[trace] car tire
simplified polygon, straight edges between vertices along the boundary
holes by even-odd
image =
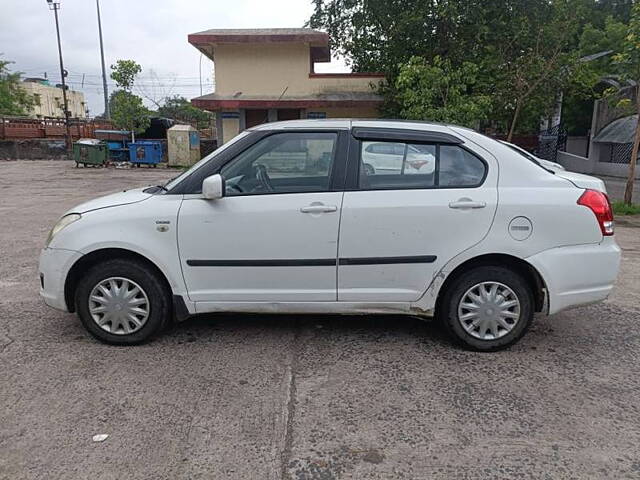
[[[525,334],[533,319],[534,311],[534,300],[531,288],[525,279],[519,274],[508,268],[493,266],[481,266],[468,271],[456,277],[444,293],[438,314],[438,316],[448,333],[464,347],[478,351],[496,351],[506,348],[516,342]],[[493,288],[497,289],[492,299]]]
[[[92,266],[79,282],[76,290],[75,299],[76,310],[83,325],[92,336],[105,343],[116,345],[134,345],[146,342],[161,332],[171,319],[171,295],[162,278],[152,269],[140,262],[122,259],[113,259]]]

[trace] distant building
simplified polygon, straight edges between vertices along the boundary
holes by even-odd
[[[217,113],[218,143],[224,143],[245,129],[266,122],[304,118],[343,118],[348,117],[369,118],[378,116],[377,109],[382,101],[374,89],[385,77],[380,73],[315,73],[314,64],[331,60],[328,34],[313,29],[298,28],[294,29],[265,29],[209,30],[188,35],[188,41],[215,63],[215,92],[191,100],[195,106]]]
[[[61,86],[49,84],[48,80],[37,78],[27,78],[21,83],[22,88],[35,97],[35,103],[28,116],[39,118],[50,117],[59,118],[64,118],[63,99],[63,92]],[[67,100],[71,118],[87,118],[87,109],[83,92],[67,90]]]

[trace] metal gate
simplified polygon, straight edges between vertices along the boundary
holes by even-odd
[[[567,137],[567,130],[560,124],[539,133],[538,140],[538,146],[535,153],[537,157],[551,161],[556,161],[558,151],[566,149]]]

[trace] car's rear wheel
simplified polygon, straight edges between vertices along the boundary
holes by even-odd
[[[99,340],[109,344],[128,345],[143,343],[159,333],[169,321],[171,316],[171,301],[169,293],[162,280],[152,269],[139,262],[119,259],[104,261],[92,267],[80,281],[75,295],[76,309],[83,324],[90,334]]]
[[[533,318],[534,306],[532,290],[524,278],[516,272],[503,267],[481,266],[468,271],[454,279],[444,294],[439,315],[448,331],[463,345],[474,350],[491,351],[505,348],[518,340],[527,330]]]

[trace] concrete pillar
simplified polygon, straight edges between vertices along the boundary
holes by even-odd
[[[246,127],[246,110],[244,109],[240,109],[239,112],[239,132],[245,131]]]
[[[217,111],[219,112],[216,112],[216,133],[217,145],[220,146],[223,144],[223,133],[222,112]]]
[[[222,131],[223,129],[222,142],[223,144],[229,141],[240,133],[240,113],[237,111],[227,111],[221,113],[222,121]]]

